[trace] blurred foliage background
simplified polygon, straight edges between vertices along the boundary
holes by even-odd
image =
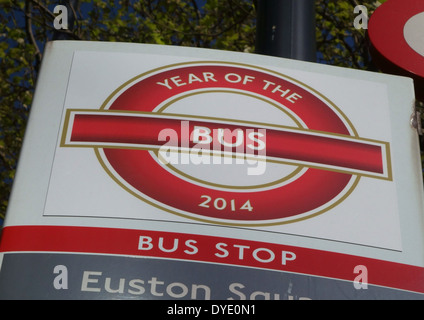
[[[37,77],[43,55],[43,50],[46,43],[54,38],[64,37],[76,40],[134,42],[208,48],[254,53],[255,49],[256,23],[256,0],[117,0],[112,1],[94,0],[70,0],[75,21],[65,30],[55,31],[53,23],[56,16],[53,9],[59,4],[64,4],[59,0],[0,0],[0,93],[0,225],[4,217],[28,118]],[[345,67],[369,70],[374,70],[368,51],[365,30],[354,29],[353,23],[355,16],[354,7],[358,5],[366,5],[369,17],[380,3],[374,0],[316,0],[316,20],[317,62]]]

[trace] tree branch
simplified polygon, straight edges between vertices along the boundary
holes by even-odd
[[[30,41],[34,47],[35,49],[36,62],[37,66],[41,63],[42,57],[42,55],[35,38],[33,33],[32,26],[32,15],[31,11],[32,7],[30,1],[26,0],[25,5],[25,27],[27,35]]]

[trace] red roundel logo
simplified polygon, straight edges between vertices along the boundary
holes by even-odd
[[[352,192],[362,176],[391,180],[389,143],[359,137],[352,124],[339,108],[315,90],[287,76],[261,68],[242,64],[219,62],[193,62],[172,65],[152,70],[132,79],[113,92],[98,110],[68,109],[62,146],[93,147],[102,166],[115,181],[131,194],[156,207],[179,216],[205,222],[232,225],[269,225],[293,222],[318,215],[338,205]]]
[[[374,62],[385,72],[403,75],[414,79],[415,88],[417,98],[424,101],[424,43],[423,39],[424,21],[424,1],[420,0],[392,0],[386,2],[377,8],[370,18],[369,25],[368,34],[371,44],[371,52]]]

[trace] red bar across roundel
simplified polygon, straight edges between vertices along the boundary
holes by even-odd
[[[281,159],[281,161],[298,162],[302,165],[324,167],[330,170],[335,167],[345,171],[361,171],[384,176],[384,163],[385,151],[382,144],[374,143],[360,139],[354,139],[348,136],[326,134],[304,130],[254,126],[244,123],[219,122],[212,120],[170,117],[165,115],[145,114],[141,115],[129,114],[118,114],[114,112],[105,112],[101,113],[78,113],[74,115],[70,138],[71,144],[83,143],[97,146],[121,148],[131,146],[135,147],[143,145],[143,147],[150,146],[157,149],[166,143],[169,147],[169,141],[162,137],[171,132],[178,135],[178,140],[175,147],[186,146],[192,148],[196,146],[190,139],[190,134],[195,127],[207,127],[213,132],[218,129],[242,130],[245,136],[250,132],[258,132],[258,130],[265,130],[266,134],[263,141],[266,142],[265,152],[260,155],[265,155],[267,159]],[[215,150],[212,141],[209,150]]]

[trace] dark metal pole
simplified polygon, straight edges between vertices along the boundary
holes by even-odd
[[[73,30],[75,21],[76,19],[76,13],[78,9],[79,4],[79,0],[62,0],[58,3],[65,6],[66,6],[67,10],[68,28],[69,29],[65,31],[72,30]],[[59,30],[55,30],[53,36],[53,40],[74,40],[74,37],[73,37],[71,32],[66,32]]]
[[[300,60],[316,62],[315,20],[315,0],[258,0],[257,15],[256,53]]]

